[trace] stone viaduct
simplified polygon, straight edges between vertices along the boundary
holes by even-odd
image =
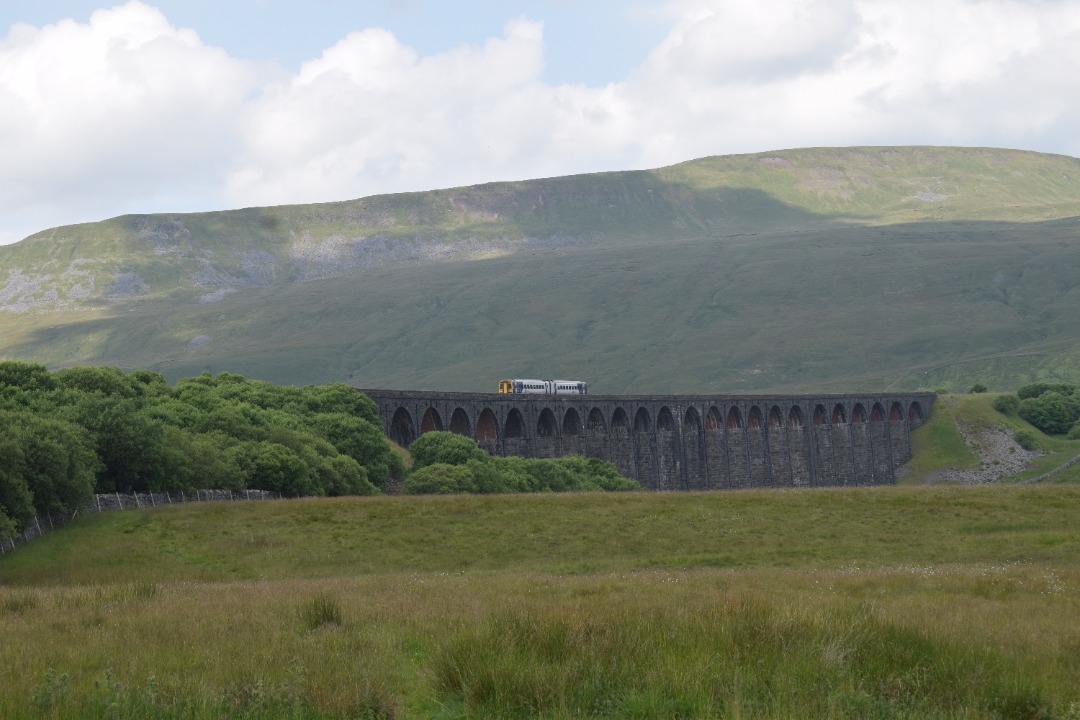
[[[897,468],[911,456],[910,431],[925,421],[935,397],[933,393],[775,396],[685,396],[509,395],[411,391],[361,390],[376,402],[386,435],[406,448],[421,433],[444,429],[475,439],[488,454],[550,459],[571,454],[594,456],[613,462],[622,474],[637,479],[645,489],[657,491],[729,489],[733,488],[839,486],[895,483]]]

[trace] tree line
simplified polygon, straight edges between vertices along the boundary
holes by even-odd
[[[183,379],[170,387],[163,375],[143,369],[127,373],[111,367],[76,367],[51,371],[41,364],[0,360],[0,535],[15,532],[37,515],[69,511],[87,504],[95,493],[186,492],[202,488],[268,490],[287,496],[371,495],[385,491],[391,479],[408,476],[403,460],[383,435],[374,401],[343,383],[303,387],[281,386],[226,372]],[[456,492],[497,492],[616,488],[614,466],[582,459],[564,461],[525,461],[528,468],[492,460],[483,480],[453,485]],[[407,492],[446,492],[450,485],[425,482],[423,468],[445,463],[421,461],[405,484]]]
[[[1066,435],[1070,439],[1080,439],[1080,385],[1065,383],[1037,382],[1022,387],[1014,394],[1001,395],[994,400],[994,408],[1005,413],[1014,413],[1048,435]]]

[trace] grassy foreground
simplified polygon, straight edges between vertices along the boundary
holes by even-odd
[[[1080,718],[1080,556],[1080,486],[945,487],[666,495],[374,498],[187,506],[89,516],[0,560],[0,702],[4,717],[289,717],[429,717]]]

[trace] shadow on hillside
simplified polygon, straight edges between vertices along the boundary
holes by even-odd
[[[678,252],[679,243],[656,244],[649,261],[612,281],[610,268],[626,264],[606,250],[615,234],[594,245],[585,239],[545,266],[512,258],[466,271],[452,264],[411,265],[408,273],[386,267],[356,283],[361,275],[259,287],[212,304],[132,300],[109,308],[105,317],[64,322],[58,313],[40,315],[24,342],[0,348],[2,355],[58,366],[94,363],[144,367],[173,376],[225,369],[288,384],[344,379],[366,347],[372,347],[369,385],[406,357],[436,374],[456,362],[474,362],[477,345],[487,346],[492,368],[512,367],[528,354],[555,357],[570,350],[559,343],[582,341],[577,329],[588,325],[587,343],[606,337],[609,346],[590,348],[589,357],[622,357],[628,369],[645,358],[626,351],[625,338],[653,344],[681,330],[698,346],[728,349],[711,360],[713,371],[737,353],[805,357],[809,350],[796,334],[813,320],[856,329],[872,308],[890,320],[888,346],[904,347],[900,332],[911,332],[912,354],[957,342],[958,335],[992,329],[1010,344],[1036,333],[1048,339],[1073,336],[1070,303],[1080,238],[1080,218],[1028,223],[988,222],[928,222],[868,227],[840,224],[843,218],[810,215],[754,191],[725,191],[702,198],[690,192],[653,200],[642,184],[643,210],[666,208],[667,215],[625,236],[633,239],[708,238],[739,234],[756,236],[726,243],[722,254],[691,254],[678,272],[660,273],[663,255]],[[523,323],[549,316],[551,333],[542,344],[514,347],[512,339]],[[811,312],[772,345],[756,348],[771,317]],[[596,210],[629,227],[639,210],[632,195]],[[546,204],[568,202],[584,214],[597,198],[570,198],[572,189],[557,183],[560,195],[547,197]],[[666,297],[668,308],[651,320],[632,303]],[[937,318],[937,328],[896,326],[906,318]],[[687,287],[687,271],[700,267],[709,287]],[[995,352],[994,348],[968,347],[956,359]],[[860,340],[853,335],[834,338],[838,348]],[[491,303],[504,304],[497,317],[488,317]],[[770,227],[752,220],[771,212]],[[608,331],[614,322],[623,323],[618,338]],[[908,316],[892,312],[902,299]],[[726,330],[721,338],[708,335],[721,326]],[[677,218],[690,227],[671,230]],[[203,346],[196,340],[205,334],[213,339]]]

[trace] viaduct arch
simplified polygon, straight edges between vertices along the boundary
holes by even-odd
[[[376,402],[386,436],[406,447],[425,431],[447,430],[473,438],[489,455],[555,458],[571,454],[594,456],[613,462],[621,473],[638,480],[646,490],[663,491],[774,487],[846,486],[895,483],[897,468],[911,457],[910,431],[925,422],[935,398],[933,393],[770,396],[678,396],[512,395],[379,390],[361,390]]]

